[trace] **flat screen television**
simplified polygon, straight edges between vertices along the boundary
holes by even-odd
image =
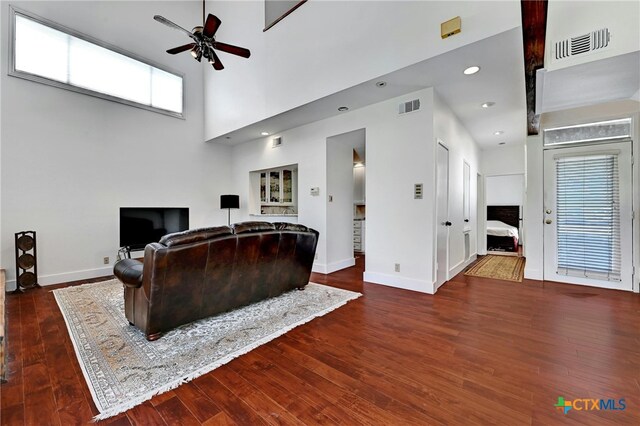
[[[183,231],[189,229],[189,209],[172,207],[170,208],[148,207],[120,207],[120,247],[129,247],[130,251],[142,250],[147,244],[159,241],[161,237],[169,233]]]

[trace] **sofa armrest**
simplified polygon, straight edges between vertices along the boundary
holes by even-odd
[[[167,248],[168,247],[161,243],[149,243],[145,248],[144,254],[143,279],[142,283],[146,297],[149,298],[151,294],[151,283],[158,280],[156,274],[160,273],[164,275],[166,264],[166,256],[161,255],[161,253],[166,254]]]
[[[134,259],[124,259],[114,264],[114,275],[126,286],[132,288],[138,288],[142,285],[143,273],[143,263]]]

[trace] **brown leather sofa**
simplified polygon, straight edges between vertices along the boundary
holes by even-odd
[[[132,259],[124,259],[114,265],[114,274],[124,285],[125,315],[129,322],[142,330],[150,341],[158,338],[165,332],[182,325],[281,294],[292,289],[303,289],[309,280],[318,240],[318,232],[302,225],[284,223],[244,222],[230,226],[199,229],[165,235],[159,242],[146,245],[143,262]]]

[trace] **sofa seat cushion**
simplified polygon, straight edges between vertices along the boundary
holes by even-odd
[[[124,259],[114,264],[114,275],[124,284],[129,287],[139,287],[142,285],[143,271],[143,263],[134,259]]]

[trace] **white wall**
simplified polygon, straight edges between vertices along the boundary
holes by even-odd
[[[504,1],[467,1],[445,2],[419,1],[330,1],[314,0],[306,3],[266,32],[262,32],[264,20],[263,1],[211,1],[206,4],[224,21],[217,35],[218,40],[250,48],[252,54],[249,60],[221,54],[221,59],[228,68],[222,72],[205,74],[205,138],[210,139],[385,74],[512,28],[520,22],[520,3],[514,0]],[[442,41],[439,31],[440,23],[457,16],[462,18],[462,33]]]
[[[495,148],[481,150],[481,172],[486,176],[502,175],[523,174],[525,171],[525,149],[524,145],[510,145],[499,146]]]
[[[363,129],[331,137],[327,139],[327,262],[327,274],[356,264],[353,254],[353,145],[352,138],[361,138],[364,133]]]
[[[485,191],[486,195],[486,205],[515,205],[522,206],[524,197],[524,174],[515,174],[511,175],[486,176],[486,187]]]
[[[549,71],[637,51],[640,49],[640,28],[638,21],[640,14],[640,1],[580,1],[552,0],[548,2],[545,59],[545,68]],[[555,43],[567,39],[605,28],[609,29],[611,36],[610,44],[606,48],[555,61]]]
[[[630,100],[602,104],[543,114],[541,118],[540,135],[527,137],[527,186],[525,216],[527,239],[525,254],[527,258],[525,269],[525,278],[536,279],[543,279],[543,182],[543,156],[542,133],[545,128],[584,123],[632,116],[637,124],[640,119],[640,103]],[[633,225],[634,229],[634,263],[636,271],[640,270],[640,219],[640,196],[637,190],[633,190],[634,198],[633,203],[636,214]],[[635,125],[633,151],[636,157],[633,174],[633,181],[625,184],[632,184],[634,188],[640,188],[640,177],[637,154],[640,150],[640,126]],[[634,280],[634,291],[638,292],[640,287],[639,278],[640,274],[636,273]]]
[[[432,260],[433,218],[432,201],[426,197],[422,200],[413,200],[413,183],[424,183],[426,188],[432,188],[434,182],[433,137],[433,89],[424,90],[359,109],[334,117],[289,130],[275,136],[283,136],[282,147],[270,148],[271,136],[234,146],[232,156],[232,179],[241,198],[246,197],[249,190],[249,171],[295,163],[299,165],[299,211],[298,222],[316,229],[320,232],[320,237],[314,271],[327,271],[327,175],[326,148],[327,138],[359,129],[366,129],[367,169],[366,181],[367,219],[366,234],[367,248],[365,280],[425,292],[432,292]],[[421,110],[398,116],[398,103],[417,97],[421,100]],[[309,195],[312,187],[320,187],[320,196]],[[248,219],[248,211],[241,205],[240,215]],[[401,273],[394,272],[394,263],[401,263]]]
[[[153,14],[159,14],[186,25],[201,20],[198,2],[11,2],[18,7],[158,62],[185,74],[185,120],[175,118],[120,104],[12,77],[7,76],[8,34],[9,6],[2,2],[2,67],[0,80],[2,84],[1,115],[1,253],[10,281],[16,276],[12,266],[15,231],[37,230],[39,282],[47,284],[110,274],[119,244],[118,215],[120,206],[181,206],[190,207],[190,227],[226,224],[226,214],[219,209],[219,194],[229,192],[230,148],[203,143],[203,123],[202,66],[189,57],[168,55],[164,51],[185,41],[180,34],[154,21]],[[102,265],[103,256],[111,257],[111,265]]]
[[[465,161],[470,165],[470,177],[477,176],[480,164],[480,149],[468,132],[446,104],[437,96],[435,96],[433,121],[434,125],[434,138],[441,141],[449,150],[449,221],[453,223],[449,228],[449,279],[464,269],[478,255],[474,251],[477,246],[478,225],[477,220],[477,186],[473,179],[470,188],[470,220],[468,224],[464,222],[463,207],[463,165]],[[466,262],[464,258],[464,236],[463,229],[467,226],[471,228],[470,237],[471,258]],[[437,224],[433,221],[433,231],[435,236]],[[436,143],[431,148],[435,156]],[[433,239],[433,249],[435,254],[435,239]],[[435,216],[435,201],[432,208]],[[435,281],[435,274],[432,279]]]

